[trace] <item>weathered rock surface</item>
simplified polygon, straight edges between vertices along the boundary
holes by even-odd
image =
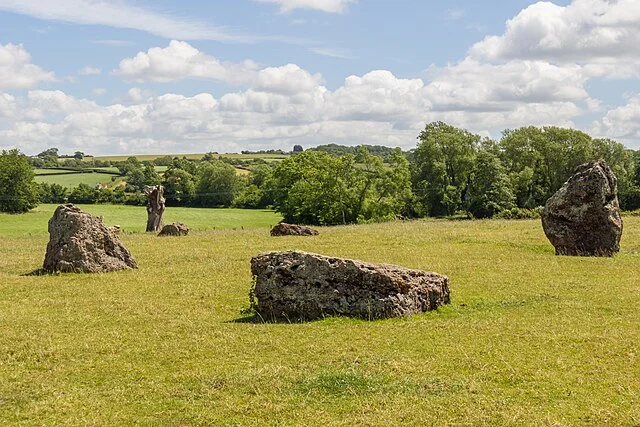
[[[270,232],[270,236],[308,236],[319,235],[318,231],[308,227],[299,225],[283,223],[279,223],[272,228]]]
[[[102,219],[83,212],[72,204],[58,206],[49,222],[48,227],[50,236],[42,269],[49,272],[74,272],[91,273],[108,272],[137,267],[135,259],[114,233],[103,223]]]
[[[184,224],[180,222],[175,222],[164,226],[158,235],[159,236],[186,236],[189,232],[189,228]]]
[[[256,311],[265,319],[310,320],[335,315],[372,319],[406,316],[434,309],[450,302],[449,280],[446,276],[435,273],[408,269],[394,265],[376,264],[353,260],[330,257],[298,251],[265,252],[252,258],[251,270],[256,280],[254,294],[257,301]]]
[[[598,160],[578,167],[566,183],[547,202],[542,212],[542,223],[545,234],[556,249],[556,255],[587,256],[611,256],[618,251],[623,227],[617,195],[617,178],[604,160]]]

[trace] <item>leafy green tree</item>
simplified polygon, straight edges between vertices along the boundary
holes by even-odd
[[[353,163],[353,157],[347,160],[338,157],[332,156],[325,152],[306,151],[297,155],[284,160],[275,167],[266,184],[266,190],[270,193],[275,209],[283,214],[285,221],[296,223],[315,224],[336,224],[346,222],[349,215],[346,211],[348,203],[346,199],[347,188],[343,181],[338,178],[345,175],[345,171]]]
[[[45,203],[65,203],[68,193],[67,188],[59,184],[55,183],[40,183],[40,202]]]
[[[42,158],[44,163],[43,167],[50,168],[55,168],[59,166],[59,161],[57,156],[51,155],[47,155]]]
[[[398,158],[397,162],[391,165],[384,165],[379,157],[373,156],[364,149],[360,149],[357,157],[352,155],[334,156],[322,151],[306,151],[285,160],[275,167],[265,184],[265,190],[271,195],[274,207],[283,214],[286,221],[297,223],[314,224],[341,224],[390,218],[398,216],[404,207],[404,198],[410,195],[409,169],[405,159]]]
[[[39,199],[39,188],[38,184],[34,182],[34,172],[26,156],[15,149],[7,151],[3,150],[0,155],[0,212],[19,213],[24,213],[37,206]]]
[[[357,204],[355,211],[358,216],[358,221],[381,221],[396,218],[404,212],[405,207],[412,197],[411,184],[411,174],[408,161],[400,149],[394,149],[387,154],[388,163],[383,163],[380,157],[372,154],[361,145],[356,159],[360,169],[364,174],[364,178],[361,182],[361,186],[353,188],[358,192]]]
[[[117,167],[121,175],[125,176],[129,174],[130,171],[143,168],[143,164],[134,156],[129,156],[127,160],[118,164]]]
[[[414,154],[415,163],[414,176],[414,190],[426,209],[428,214],[432,216],[450,215],[461,209],[465,208],[465,200],[476,153],[481,140],[480,136],[441,122],[434,122],[427,125],[418,137],[420,142]]]
[[[592,141],[596,158],[603,158],[612,169],[617,177],[619,198],[621,207],[626,210],[634,210],[640,208],[640,187],[636,182],[636,164],[634,156],[634,151],[628,149],[622,144],[610,139],[595,139]]]
[[[246,184],[235,198],[233,202],[233,206],[238,208],[255,209],[261,208],[265,207],[263,203],[263,192],[254,184]]]
[[[515,198],[511,190],[509,178],[498,156],[489,151],[481,151],[476,157],[473,175],[472,184],[470,188],[469,212],[476,218],[490,218],[505,209],[510,209],[514,207]]]
[[[196,190],[195,203],[200,206],[209,207],[223,206],[227,207],[231,206],[236,195],[240,189],[241,182],[234,167],[219,160],[212,160],[214,161],[202,162],[198,167],[196,177]]]
[[[201,161],[208,161],[217,160],[221,157],[220,156],[218,153],[214,152],[207,152],[201,159]]]
[[[161,179],[154,167],[151,163],[138,163],[140,164],[130,163],[124,166],[123,166],[121,170],[126,170],[126,181],[128,185],[129,191],[143,191],[146,186],[158,185],[160,183]]]
[[[94,204],[98,199],[98,193],[97,189],[85,183],[81,183],[72,189],[69,195],[68,199],[70,203],[79,204]]]
[[[250,169],[249,180],[251,184],[255,185],[259,188],[263,186],[267,178],[271,172],[273,168],[266,163],[262,164],[257,164],[253,165]]]
[[[518,207],[532,208],[544,204],[548,198],[556,192],[571,175],[578,165],[603,157],[618,176],[620,195],[633,191],[633,157],[623,145],[608,139],[593,139],[585,133],[578,130],[555,127],[526,127],[521,129],[503,131],[503,136],[499,143],[500,157],[507,169],[516,197]]]
[[[169,205],[185,206],[191,204],[194,198],[196,190],[196,177],[186,170],[171,165],[164,174],[162,180],[162,184],[165,188],[166,203]]]
[[[38,154],[37,153],[37,157],[42,158],[44,158],[48,156],[52,156],[56,158],[60,157],[59,156],[59,152],[58,148],[49,148]]]
[[[172,156],[166,155],[165,156],[159,157],[153,160],[153,164],[157,166],[168,166],[172,164],[173,160]]]
[[[171,164],[168,169],[182,169],[190,174],[195,176],[197,171],[198,163],[194,161],[189,160],[185,158],[174,158]]]

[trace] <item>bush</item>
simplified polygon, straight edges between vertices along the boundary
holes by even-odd
[[[45,183],[40,183],[40,203],[65,203],[67,196],[67,189],[60,184],[52,183],[53,184]]]
[[[542,208],[541,206],[533,209],[519,208],[515,208],[503,210],[497,214],[494,218],[499,219],[515,220],[526,219],[536,219],[541,218]]]

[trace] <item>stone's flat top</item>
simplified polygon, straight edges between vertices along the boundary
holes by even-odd
[[[443,276],[437,273],[408,268],[392,264],[382,263],[375,263],[352,259],[328,256],[304,251],[294,250],[286,251],[269,251],[256,255],[253,259],[268,258],[281,258],[290,261],[299,260],[306,258],[328,263],[333,269],[342,266],[352,266],[364,271],[375,273],[379,273],[404,274],[410,277],[416,277],[437,275]]]
[[[331,315],[342,315],[369,319],[405,316],[434,309],[450,301],[448,277],[437,273],[411,269],[389,264],[378,264],[356,260],[325,256],[301,251],[263,252],[251,259],[251,269],[256,279],[255,295],[258,301],[258,312],[265,318],[277,318],[316,319]]]

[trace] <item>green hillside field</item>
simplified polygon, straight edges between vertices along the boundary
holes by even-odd
[[[218,226],[232,210],[208,210],[189,219],[186,211],[167,209],[167,219],[206,224],[182,238],[158,238],[152,233],[122,233],[121,239],[138,261],[139,269],[107,274],[23,276],[42,266],[47,240],[45,224],[54,206],[43,206],[29,215],[0,215],[0,407],[0,419],[6,425],[306,425],[310,426],[393,425],[621,425],[640,425],[640,279],[640,217],[626,217],[621,252],[612,258],[556,257],[537,220],[513,221],[458,221],[434,220],[320,228],[319,237],[269,237],[268,225],[277,218],[273,213],[255,212],[242,229],[238,218],[227,221],[233,228]],[[437,311],[401,319],[370,321],[332,317],[308,323],[259,323],[246,312],[252,280],[248,261],[261,251],[290,249],[399,265],[449,275],[453,302]],[[139,226],[145,219],[144,208],[115,209],[88,205],[85,209],[104,214],[105,222]]]

